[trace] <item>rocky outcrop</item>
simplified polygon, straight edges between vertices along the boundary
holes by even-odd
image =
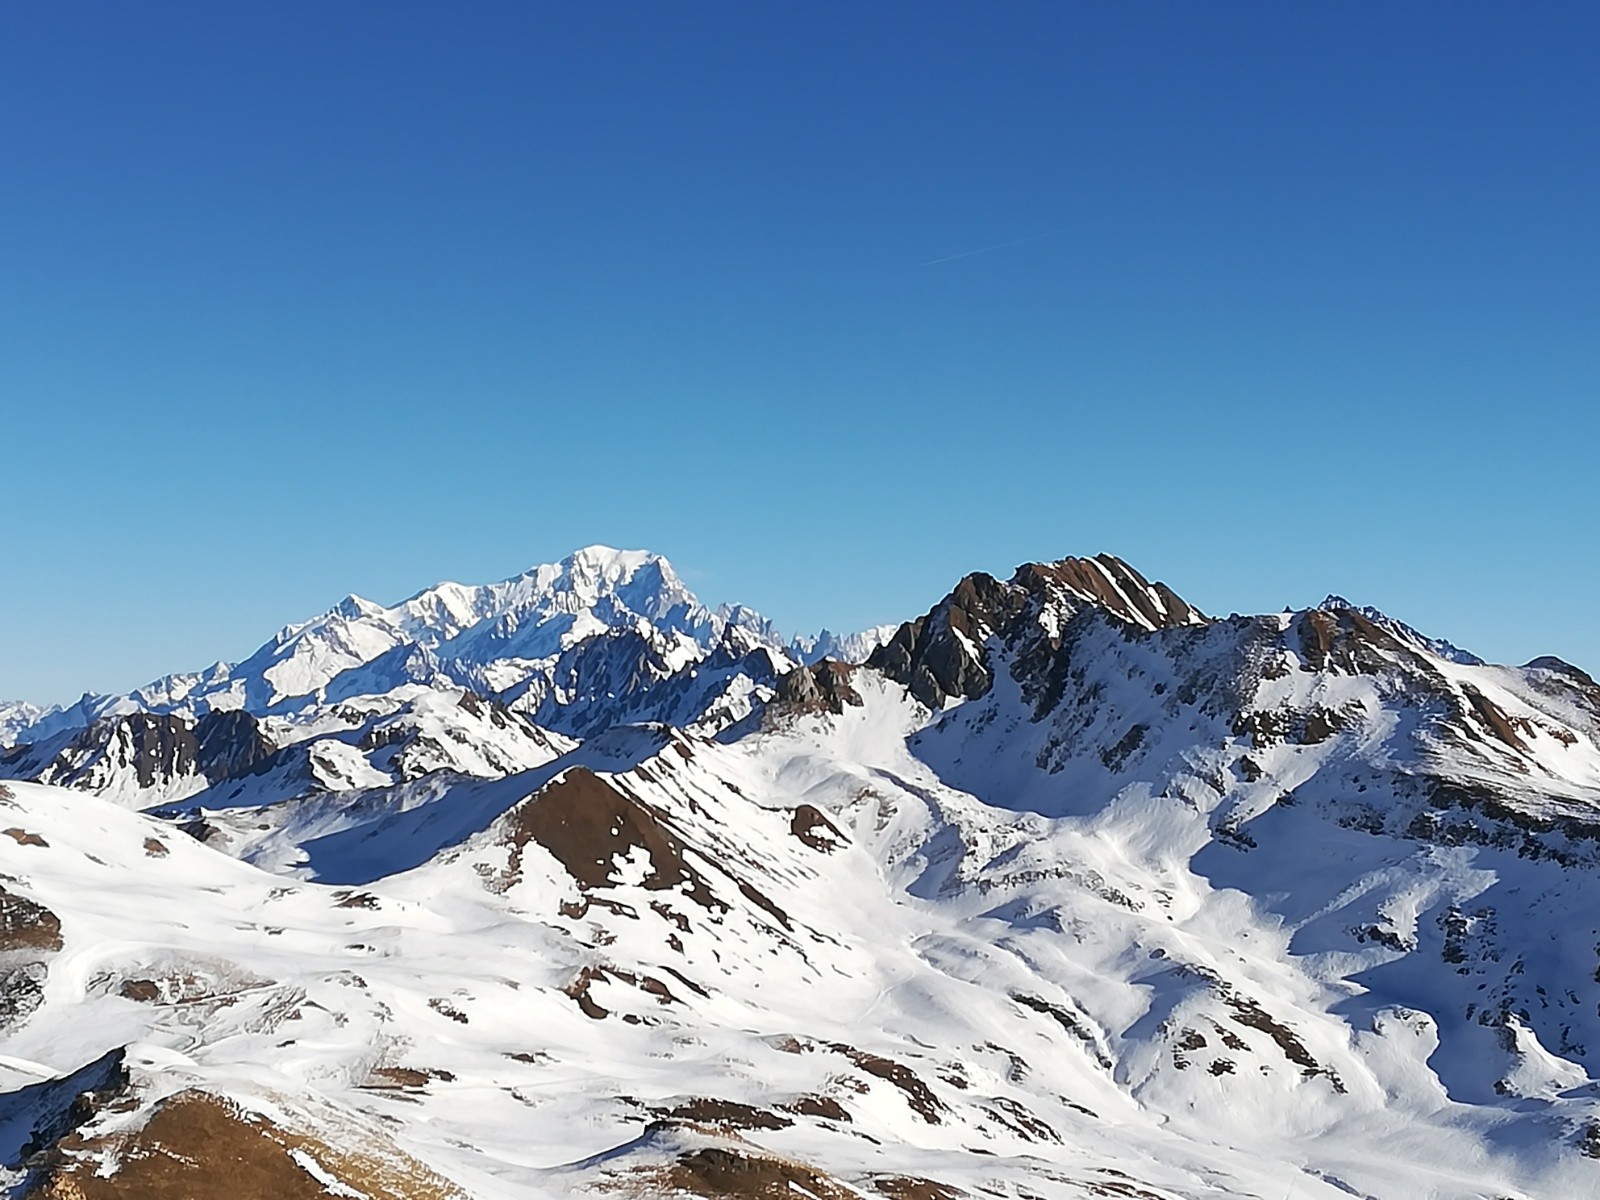
[[[138,712],[99,718],[63,743],[53,742],[12,750],[0,763],[6,777],[89,790],[105,790],[120,787],[159,790],[191,779],[211,784],[247,772],[267,760],[275,751],[252,714],[241,710],[211,712],[195,720],[179,715]]]
[[[187,1090],[159,1102],[141,1125],[101,1134],[72,1133],[61,1139],[40,1164],[39,1181],[25,1193],[27,1200],[324,1200],[331,1195],[363,1196],[373,1200],[466,1200],[463,1191],[405,1154],[379,1134],[349,1122],[347,1129],[302,1129],[244,1108],[236,1101],[202,1090]]]
[[[25,1019],[41,1006],[48,960],[63,947],[60,919],[51,910],[25,897],[0,887],[0,1031]]]
[[[1014,644],[1021,639],[1041,643],[1042,649],[1053,649],[1066,622],[1085,607],[1104,612],[1132,630],[1144,631],[1201,624],[1207,619],[1164,584],[1152,584],[1120,559],[1104,554],[1091,559],[1067,558],[1051,563],[1022,565],[1005,584],[984,573],[971,574],[925,616],[903,624],[890,640],[870,657],[867,664],[906,686],[915,698],[936,709],[951,699],[972,699],[986,694],[995,682],[985,646],[992,636]]]
[[[810,666],[800,667],[784,675],[779,681],[769,710],[778,713],[799,712],[842,714],[846,707],[860,707],[864,701],[851,683],[855,668],[843,663],[825,659]]]

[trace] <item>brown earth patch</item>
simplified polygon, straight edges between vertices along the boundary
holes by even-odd
[[[1463,690],[1478,721],[1503,743],[1516,750],[1527,751],[1528,747],[1515,730],[1509,717],[1496,705],[1471,684],[1463,685]]]
[[[735,1148],[707,1147],[682,1154],[675,1163],[665,1168],[650,1168],[634,1172],[631,1177],[612,1186],[611,1190],[638,1197],[679,1196],[704,1198],[708,1200],[793,1200],[803,1194],[819,1200],[860,1200],[860,1193],[804,1164]]]
[[[309,1163],[351,1191],[374,1200],[468,1200],[461,1190],[369,1131],[353,1129],[329,1130],[327,1138],[286,1128],[218,1096],[192,1089],[160,1102],[142,1128],[94,1137],[68,1136],[52,1151],[40,1184],[28,1193],[30,1200],[327,1200],[331,1190],[303,1164]]]
[[[667,905],[658,901],[652,901],[650,905],[651,909],[664,919],[673,923],[680,932],[690,932],[690,923],[686,915],[678,913]]]
[[[1317,1062],[1293,1031],[1275,1020],[1254,1001],[1236,996],[1225,996],[1225,1001],[1232,1012],[1232,1019],[1238,1024],[1266,1033],[1279,1047],[1287,1060],[1302,1068],[1302,1074],[1306,1079],[1324,1074],[1338,1093],[1346,1091],[1337,1075]]]
[[[373,1067],[365,1082],[360,1085],[365,1091],[420,1091],[434,1080],[449,1084],[455,1076],[446,1070],[422,1070],[417,1067]]]
[[[152,837],[144,840],[143,847],[148,856],[155,857],[166,857],[169,853],[168,847],[158,839]]]
[[[741,894],[779,922],[785,930],[793,930],[792,922],[787,913],[763,893],[747,882],[740,880],[738,884]]]
[[[885,1175],[873,1177],[870,1182],[873,1188],[891,1200],[962,1200],[970,1194],[947,1184],[923,1178]]]
[[[889,1059],[868,1053],[842,1043],[833,1043],[830,1048],[846,1057],[867,1073],[887,1081],[904,1093],[911,1108],[929,1124],[938,1124],[944,1107],[931,1090],[909,1067]]]
[[[0,888],[0,951],[35,950],[50,952],[59,951],[63,946],[59,920],[54,913],[40,904]]]
[[[779,1106],[782,1111],[793,1113],[797,1115],[830,1120],[842,1123],[851,1123],[852,1119],[847,1111],[835,1100],[827,1096],[806,1095],[786,1104]]]
[[[47,972],[46,959],[63,947],[59,920],[53,912],[38,903],[0,888],[0,952],[6,952],[8,961],[0,970],[0,1030],[28,1017],[41,1006]]]
[[[738,1130],[760,1129],[773,1130],[786,1128],[795,1124],[790,1118],[750,1105],[716,1098],[695,1098],[668,1109],[657,1108],[649,1110],[654,1117]]]
[[[156,982],[146,979],[126,980],[122,983],[118,993],[121,997],[141,1003],[153,1003],[159,1000],[162,991]]]
[[[628,984],[653,997],[662,1005],[680,1002],[664,982],[654,977],[625,970],[612,966],[585,966],[564,990],[565,994],[574,1000],[583,1013],[593,1019],[605,1019],[611,1011],[598,1004],[589,993],[594,983],[612,979]],[[685,979],[675,971],[671,974],[702,996],[709,995],[703,989]],[[639,1019],[629,1014],[623,1019],[635,1022]]]
[[[790,832],[809,848],[827,853],[842,847],[845,841],[843,833],[819,810],[808,803],[799,805],[792,813]]]
[[[39,835],[16,827],[11,827],[0,832],[11,838],[18,844],[24,846],[31,846],[48,847],[49,843]]]
[[[683,887],[686,896],[707,908],[718,905],[703,877],[685,861],[685,845],[659,818],[655,812],[585,768],[572,768],[507,815],[507,843],[512,847],[511,883],[520,878],[522,849],[534,841],[552,854],[584,890],[615,886],[614,859],[643,848],[652,866],[641,886],[653,890]]]

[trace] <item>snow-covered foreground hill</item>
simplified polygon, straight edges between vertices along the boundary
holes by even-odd
[[[20,713],[0,807],[0,1163],[15,1197],[555,1197],[559,1196],[1321,1198],[1545,1200],[1600,1190],[1600,687],[1558,659],[1497,668],[1342,600],[1302,613],[1213,621],[1114,558],[1024,566],[1010,582],[972,575],[921,619],[849,644],[866,665],[821,659],[742,609],[710,613],[653,566],[623,607],[600,597],[629,587],[627,570],[572,603],[454,597],[433,635],[350,604],[401,640],[289,697],[317,672],[234,706],[131,697],[58,714]],[[214,680],[266,679],[259,666],[215,668]]]

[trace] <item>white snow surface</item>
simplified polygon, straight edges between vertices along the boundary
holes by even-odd
[[[202,1087],[259,1106],[277,1097],[385,1126],[406,1151],[484,1200],[599,1194],[710,1144],[807,1162],[869,1197],[890,1174],[932,1180],[975,1196],[1425,1200],[1560,1200],[1600,1189],[1600,695],[1570,671],[1500,668],[1349,606],[1153,629],[1080,604],[1044,608],[982,643],[952,627],[952,645],[993,674],[983,694],[930,709],[875,669],[855,667],[838,713],[775,705],[771,681],[816,647],[778,644],[759,618],[703,610],[653,556],[592,550],[485,591],[444,584],[389,610],[355,599],[284,635],[249,687],[311,688],[309,704],[263,704],[260,729],[275,751],[241,773],[153,790],[107,768],[91,790],[9,781],[0,800],[0,887],[58,916],[62,949],[44,954],[41,990],[0,1027],[0,1091],[64,1076],[124,1046],[140,1111],[181,1087]],[[330,695],[333,680],[404,646],[450,660],[547,662],[542,684],[491,699],[441,675]],[[214,673],[166,696],[245,678]]]

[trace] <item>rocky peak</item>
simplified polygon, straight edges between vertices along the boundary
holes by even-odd
[[[782,676],[778,682],[772,704],[776,712],[829,712],[837,715],[843,713],[846,706],[859,707],[863,705],[862,698],[851,683],[856,667],[824,658],[813,664],[799,667]]]
[[[1132,625],[1149,630],[1205,623],[1206,618],[1163,583],[1151,583],[1125,561],[1105,553],[1089,558],[1065,558],[1051,564],[1030,563],[1018,568],[1011,582],[1054,606],[1075,611],[1084,603],[1094,605]]]
[[[1065,623],[1086,607],[1101,611],[1137,632],[1205,623],[1207,619],[1164,584],[1151,584],[1133,568],[1113,556],[1101,555],[1091,559],[1068,557],[1055,562],[1024,564],[1004,583],[983,572],[968,575],[924,617],[906,623],[868,659],[868,664],[908,687],[914,697],[938,709],[950,698],[975,698],[988,692],[994,682],[985,644],[992,635],[1011,643],[1021,638],[1057,645]]]

